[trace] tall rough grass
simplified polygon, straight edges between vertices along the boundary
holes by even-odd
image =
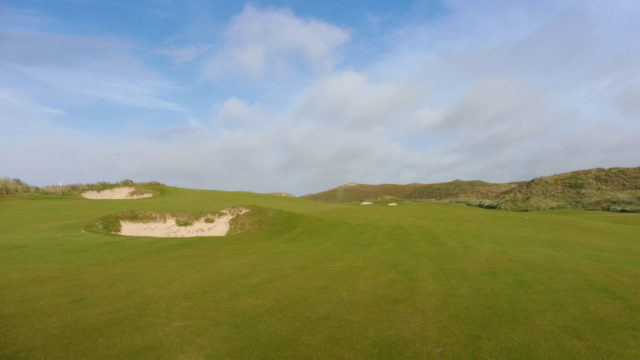
[[[162,184],[155,181],[140,183],[135,183],[131,180],[127,179],[115,183],[103,182],[99,182],[95,184],[75,184],[56,186],[46,186],[42,188],[30,185],[19,179],[6,178],[0,178],[0,196],[19,195],[55,196],[76,196],[85,191],[100,191],[124,186],[136,188],[132,194],[137,195],[147,193],[154,193],[162,190]]]
[[[398,185],[392,184],[372,185],[356,184],[347,187],[343,186],[323,192],[303,196],[309,199],[328,202],[371,201],[379,201],[385,199],[454,202],[490,209],[501,209],[519,211],[565,209],[578,209],[623,212],[640,212],[640,167],[632,168],[590,169],[536,178],[528,181],[499,184],[480,181],[464,181],[458,180],[446,183],[430,184],[416,184]]]
[[[33,186],[31,186],[19,179],[0,178],[0,196],[5,196],[15,194],[28,194],[41,193],[43,189]]]

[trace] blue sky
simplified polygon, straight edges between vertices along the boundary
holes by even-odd
[[[299,195],[350,182],[375,183],[439,182],[461,178],[503,182],[584,168],[640,165],[640,42],[640,6],[631,0],[603,1],[432,1],[274,1],[270,2],[202,1],[4,1],[0,2],[0,174],[39,185],[120,180],[156,180],[177,186],[266,192],[285,191]]]

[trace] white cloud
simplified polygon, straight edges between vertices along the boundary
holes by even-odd
[[[497,142],[502,146],[528,138],[533,138],[545,132],[552,131],[555,126],[561,124],[563,120],[568,122],[572,119],[555,108],[552,102],[543,92],[528,87],[511,79],[505,78],[486,78],[473,85],[464,96],[450,106],[446,112],[439,112],[429,125],[432,130],[449,130],[457,132],[467,137],[465,143],[476,143],[475,139],[482,138],[488,138],[492,142]]]
[[[16,126],[19,118],[21,126],[29,125],[40,120],[64,115],[64,112],[58,109],[46,107],[18,97],[14,95],[9,91],[0,89],[0,107],[1,111],[0,122],[3,126]]]
[[[192,45],[194,46],[158,48],[153,52],[167,56],[176,64],[184,64],[192,61],[201,55],[207,50],[208,50],[209,46],[200,45],[198,46]]]
[[[253,108],[246,102],[235,97],[233,97],[225,101],[222,105],[216,116],[216,121],[224,123],[230,123],[245,122],[256,116],[258,112],[257,109]]]
[[[32,94],[55,94],[58,98],[79,99],[97,99],[123,105],[177,110],[180,106],[166,98],[167,94],[175,90],[175,86],[170,82],[146,67],[134,54],[134,49],[126,45],[115,42],[88,37],[21,31],[9,31],[0,29],[0,74],[4,75],[3,85],[20,88]]]
[[[618,93],[614,95],[614,100],[618,105],[623,113],[630,119],[636,119],[640,118],[640,76],[637,80],[632,78],[628,79],[628,83],[622,84],[618,87],[616,89]]]
[[[395,81],[389,82],[374,82],[369,80],[362,74],[352,71],[345,71],[322,78],[310,89],[306,93],[297,112],[296,117],[330,123],[334,123],[338,126],[351,125],[378,125],[391,122],[409,110],[425,96],[424,90],[410,82]]]
[[[83,159],[97,148],[104,149],[101,145],[102,140],[92,141],[81,134],[56,125],[55,120],[64,114],[62,111],[44,106],[28,99],[24,96],[5,89],[0,89],[0,124],[2,128],[0,132],[0,163],[0,175],[15,178],[20,178],[39,185],[52,184],[62,181],[71,182],[82,177],[82,173],[91,173],[93,166]]]
[[[418,131],[422,131],[429,128],[433,128],[442,123],[444,118],[446,114],[444,110],[437,110],[426,107],[427,108],[422,108],[417,111],[416,112],[411,119],[410,126],[413,130]]]
[[[324,71],[331,70],[338,59],[338,49],[350,40],[349,32],[341,28],[320,20],[296,17],[291,11],[271,8],[260,9],[248,4],[241,13],[233,18],[226,29],[222,46],[206,64],[206,77],[215,80],[229,74],[259,77],[271,72],[280,73],[289,68],[302,64],[310,66],[314,69]]]

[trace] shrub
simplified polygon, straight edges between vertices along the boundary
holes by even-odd
[[[497,209],[498,207],[498,203],[494,202],[495,201],[484,200],[479,202],[478,206],[485,209]]]
[[[192,220],[188,218],[176,218],[175,221],[177,226],[180,226],[185,227],[193,225],[193,220]]]
[[[575,190],[584,189],[585,185],[583,182],[573,182],[568,185],[568,187],[571,189]]]
[[[39,193],[42,191],[39,187],[30,186],[24,182],[19,179],[0,178],[0,196],[4,196],[14,194],[30,194]]]

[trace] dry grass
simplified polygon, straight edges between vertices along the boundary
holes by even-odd
[[[376,201],[390,199],[453,202],[459,202],[490,209],[498,208],[519,211],[561,209],[574,208],[579,209],[630,212],[640,211],[640,167],[631,168],[592,169],[538,178],[525,182],[518,182],[502,184],[459,180],[445,183],[431,184],[415,184],[402,185],[388,184],[376,185],[350,184],[323,192],[302,196],[308,199],[332,203],[362,201]]]

